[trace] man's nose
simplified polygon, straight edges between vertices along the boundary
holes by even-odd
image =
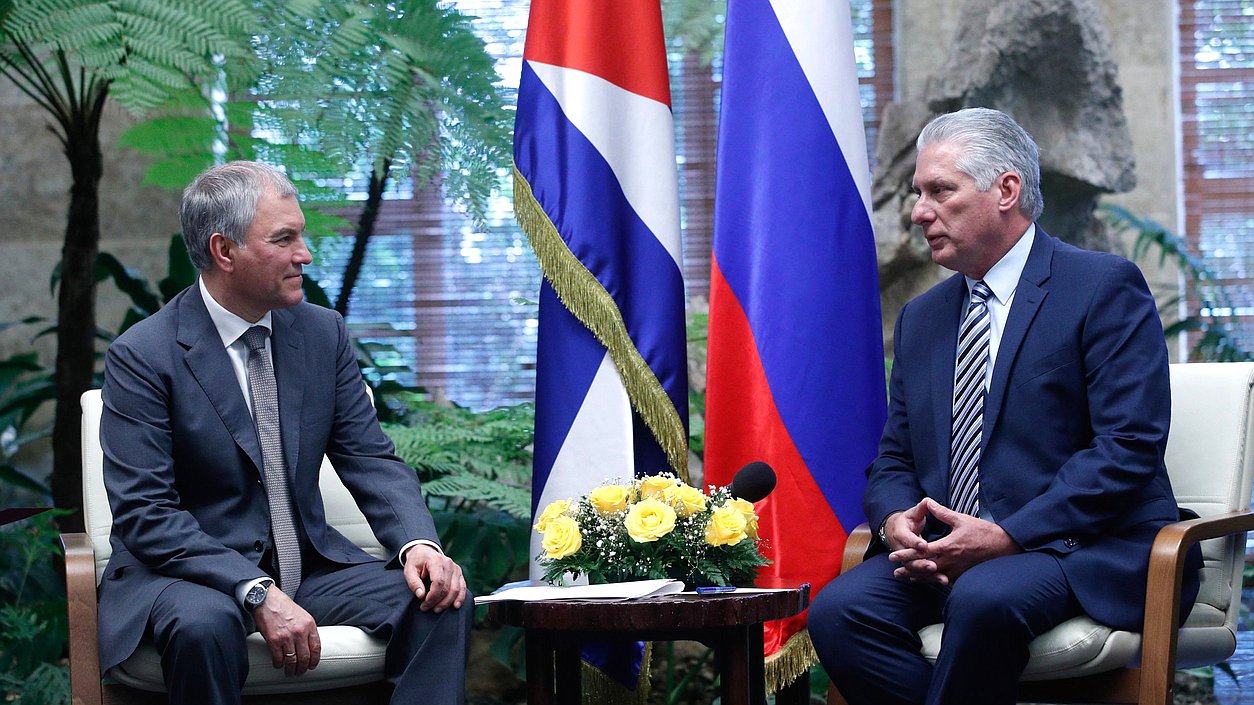
[[[917,225],[922,225],[931,221],[934,217],[934,212],[922,196],[915,196],[915,202],[911,210],[911,221]]]
[[[295,259],[298,263],[304,265],[312,263],[312,256],[307,246],[303,237],[298,239],[297,248],[294,253]]]

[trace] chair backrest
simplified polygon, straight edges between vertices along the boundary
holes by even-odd
[[[1248,509],[1251,504],[1251,480],[1254,475],[1254,450],[1251,446],[1253,417],[1250,394],[1254,386],[1254,363],[1186,363],[1171,365],[1172,419],[1166,454],[1166,463],[1178,504],[1203,516]],[[1239,613],[1241,576],[1245,552],[1245,535],[1203,541],[1204,569],[1197,603],[1209,605],[1226,615],[1226,625],[1235,632]]]
[[[83,508],[85,529],[92,541],[96,563],[96,578],[98,583],[111,555],[110,534],[113,520],[104,484],[102,451],[100,441],[100,422],[102,406],[100,390],[89,390],[81,396],[81,408]],[[372,556],[387,559],[387,553],[375,536],[353,498],[341,481],[328,459],[324,457],[319,480],[327,522]]]

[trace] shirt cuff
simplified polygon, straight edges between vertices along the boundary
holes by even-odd
[[[245,597],[254,587],[264,582],[273,583],[273,579],[267,576],[263,576],[248,580],[240,581],[235,588],[235,598],[242,609],[245,607]]]
[[[419,544],[429,546],[434,549],[442,555],[444,555],[441,547],[433,541],[422,539],[411,541],[405,544],[401,549],[398,556],[401,565],[404,565],[407,551],[414,546]]]

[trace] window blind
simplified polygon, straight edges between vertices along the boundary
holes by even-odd
[[[1180,3],[1180,82],[1183,159],[1184,227],[1190,245],[1218,277],[1224,296],[1214,288],[1205,288],[1190,300],[1191,312],[1222,318],[1242,348],[1254,351],[1254,0],[1187,0]]]

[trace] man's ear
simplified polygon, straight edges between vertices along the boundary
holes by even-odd
[[[999,198],[998,203],[999,210],[1003,212],[1018,210],[1021,195],[1022,181],[1020,176],[1014,172],[1006,172],[998,176],[994,184],[998,191]]]
[[[209,239],[209,252],[214,265],[218,269],[228,273],[233,271],[237,252],[240,246],[232,240],[220,233],[214,232]]]

